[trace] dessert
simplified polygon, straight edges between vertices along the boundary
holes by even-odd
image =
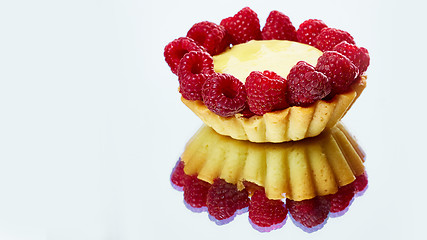
[[[247,6],[233,16],[224,19],[218,24],[207,21],[196,23],[190,28],[185,37],[180,37],[167,44],[164,50],[165,59],[171,70],[178,78],[182,102],[205,123],[187,144],[186,148],[171,175],[173,186],[183,189],[186,206],[196,211],[207,210],[211,219],[220,224],[232,220],[236,214],[248,211],[251,224],[260,231],[268,231],[283,226],[288,216],[298,225],[311,231],[321,227],[328,217],[345,212],[354,197],[366,189],[367,181],[364,164],[365,155],[348,132],[339,122],[366,87],[366,72],[370,62],[369,53],[365,48],[357,46],[353,37],[346,31],[329,27],[320,19],[308,19],[295,28],[289,17],[278,11],[271,11],[262,29],[257,14]]]
[[[172,71],[178,76],[181,99],[203,122],[219,133],[236,139],[257,142],[278,142],[294,141],[319,135],[325,128],[331,128],[343,117],[366,86],[366,71],[370,62],[368,50],[357,46],[352,36],[345,31],[329,27],[320,20],[312,19],[305,21],[296,29],[286,15],[278,11],[272,11],[262,29],[256,13],[249,8],[244,8],[234,16],[224,19],[218,24],[206,21],[194,24],[185,37],[178,38],[167,44],[164,51],[165,59]]]
[[[266,195],[269,199],[281,199],[286,198],[298,201],[336,193],[339,187],[347,185],[364,172],[363,158],[358,151],[358,147],[342,125],[338,122],[338,126],[327,130],[315,138],[305,139],[297,142],[283,143],[254,143],[247,141],[238,141],[226,136],[220,135],[204,124],[187,144],[181,158],[185,165],[184,171],[187,175],[196,176],[200,179],[211,184],[218,178],[237,186],[239,190],[243,189],[247,183],[255,184],[264,188]]]
[[[185,202],[193,209],[207,209],[211,218],[219,224],[225,223],[231,220],[240,212],[247,210],[249,218],[255,228],[262,231],[280,228],[285,222],[288,215],[297,223],[311,230],[319,228],[329,216],[338,216],[346,210],[357,192],[361,192],[366,188],[367,182],[364,165],[364,153],[340,122],[335,127],[326,130],[316,137],[295,142],[281,143],[252,143],[248,141],[239,141],[219,134],[207,126],[202,126],[187,144],[185,150],[172,173],[171,178],[173,185],[183,188]]]

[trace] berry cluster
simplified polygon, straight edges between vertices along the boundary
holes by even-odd
[[[328,217],[330,213],[334,214],[344,212],[348,207],[355,194],[363,191],[366,187],[368,183],[366,173],[358,176],[354,182],[340,188],[337,193],[329,195],[301,201],[295,201],[288,199],[285,201],[267,199],[264,188],[251,183],[246,183],[244,190],[238,190],[236,186],[221,179],[216,179],[212,185],[199,179],[195,176],[189,176],[184,173],[184,163],[180,160],[171,175],[171,181],[174,186],[183,189],[185,202],[192,208],[198,209],[207,208],[209,215],[216,219],[217,222],[231,220],[235,216],[237,211],[248,208],[250,222],[260,231],[268,231],[282,227],[288,214],[298,223],[305,228],[311,229],[321,225]]]
[[[250,7],[245,7],[232,17],[225,18],[218,24],[206,21],[194,24],[188,32],[186,37],[181,37],[167,44],[164,51],[165,59],[174,74],[178,76],[181,94],[187,100],[202,100],[209,109],[220,116],[228,117],[240,112],[244,116],[262,115],[268,112],[284,109],[290,106],[307,106],[318,100],[331,98],[335,95],[348,91],[351,84],[359,78],[367,69],[370,59],[368,51],[364,48],[356,46],[353,37],[346,31],[328,27],[323,21],[315,19],[305,20],[296,30],[288,16],[278,11],[271,11],[262,30],[257,14]],[[252,72],[243,84],[231,75],[214,73],[212,56],[219,54],[231,46],[254,40],[273,40],[271,39],[295,41],[311,45],[323,51],[323,55],[319,58],[316,66],[312,66],[305,62],[299,62],[293,67],[288,76],[280,76],[271,71],[259,72]]]

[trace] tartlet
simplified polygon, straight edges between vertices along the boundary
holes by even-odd
[[[208,183],[213,183],[215,179],[222,179],[237,186],[239,190],[245,188],[245,183],[250,183],[264,188],[266,195],[269,199],[281,199],[286,198],[297,201],[311,199],[317,196],[323,196],[336,193],[340,187],[350,184],[365,171],[363,152],[340,122],[335,127],[326,130],[317,137],[294,142],[276,144],[272,143],[252,143],[248,141],[240,141],[221,135],[204,125],[192,138],[187,144],[181,159],[184,164],[184,171],[187,175],[194,176]]]
[[[248,141],[240,141],[218,134],[211,128],[205,125],[191,138],[171,174],[171,185],[178,190],[183,190],[184,204],[191,210],[197,212],[208,211],[209,219],[220,225],[225,224],[233,220],[236,215],[248,212],[248,217],[251,224],[256,230],[263,232],[280,228],[285,225],[286,219],[290,216],[295,224],[303,230],[309,232],[316,231],[323,227],[329,217],[335,217],[340,216],[348,210],[355,197],[362,195],[367,188],[368,180],[364,165],[365,154],[340,122],[335,127],[326,130],[316,137],[294,142],[280,143],[252,143]]]
[[[302,23],[299,29],[295,29],[287,16],[277,11],[271,12],[262,31],[256,13],[245,7],[233,17],[223,19],[220,25],[207,21],[194,24],[185,37],[177,38],[165,47],[165,60],[179,79],[182,101],[206,124],[219,133],[236,139],[254,142],[272,142],[276,143],[299,140],[319,135],[324,129],[333,127],[347,112],[366,86],[366,71],[369,64],[369,55],[366,49],[356,46],[352,36],[344,31],[328,27],[320,20],[311,19]],[[277,86],[279,81],[283,93],[277,94],[277,89],[268,92],[269,84]],[[248,79],[258,78],[248,84]]]
[[[171,181],[175,187],[183,187],[184,201],[192,208],[200,209],[206,207],[210,216],[219,221],[233,218],[237,211],[249,207],[249,220],[258,227],[274,227],[285,222],[288,211],[294,220],[309,228],[321,225],[330,213],[339,213],[346,209],[355,195],[367,187],[367,180],[364,164],[365,155],[356,142],[339,121],[353,105],[366,86],[366,73],[370,58],[366,48],[356,46],[353,37],[347,32],[326,26],[321,20],[311,19],[304,21],[296,30],[286,15],[277,11],[271,11],[261,31],[257,14],[249,8],[244,8],[234,16],[222,20],[220,24],[205,21],[194,24],[185,37],[175,39],[165,47],[164,56],[173,73],[178,76],[181,101],[206,124],[188,142],[171,176]]]

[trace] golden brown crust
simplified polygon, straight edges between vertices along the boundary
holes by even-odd
[[[262,116],[253,116],[249,118],[244,118],[241,113],[229,118],[219,116],[212,112],[204,105],[202,101],[192,101],[181,98],[184,104],[189,108],[207,125],[211,127],[220,134],[240,140],[248,140],[252,142],[271,142],[276,143],[301,140],[302,139],[319,135],[324,129],[333,127],[346,113],[359,96],[366,86],[366,78],[364,75],[359,81],[353,84],[349,92],[335,96],[332,100],[328,101],[320,100],[308,107],[293,106],[286,109],[267,113]]]
[[[237,185],[239,189],[245,188],[248,182],[265,188],[267,198],[276,199],[288,198],[297,201],[336,193],[339,187],[349,184],[354,181],[355,177],[364,173],[363,157],[357,151],[358,147],[342,125],[338,123],[336,127],[328,129],[316,137],[296,142],[280,143],[253,143],[246,141],[239,141],[218,134],[207,126],[202,127],[188,143],[180,159],[185,163],[184,172],[189,175],[196,175],[200,179],[212,183],[218,177],[230,183]]]

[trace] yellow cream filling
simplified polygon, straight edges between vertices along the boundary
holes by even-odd
[[[281,40],[267,40],[253,41],[255,40],[242,44],[236,45],[224,52],[213,57],[214,61],[214,68],[215,72],[231,74],[244,83],[248,75],[253,71],[260,71],[269,70],[274,72],[285,78],[286,78],[291,68],[299,61],[304,61],[314,66],[316,65],[318,59],[323,53],[319,50],[309,45],[291,41]]]

